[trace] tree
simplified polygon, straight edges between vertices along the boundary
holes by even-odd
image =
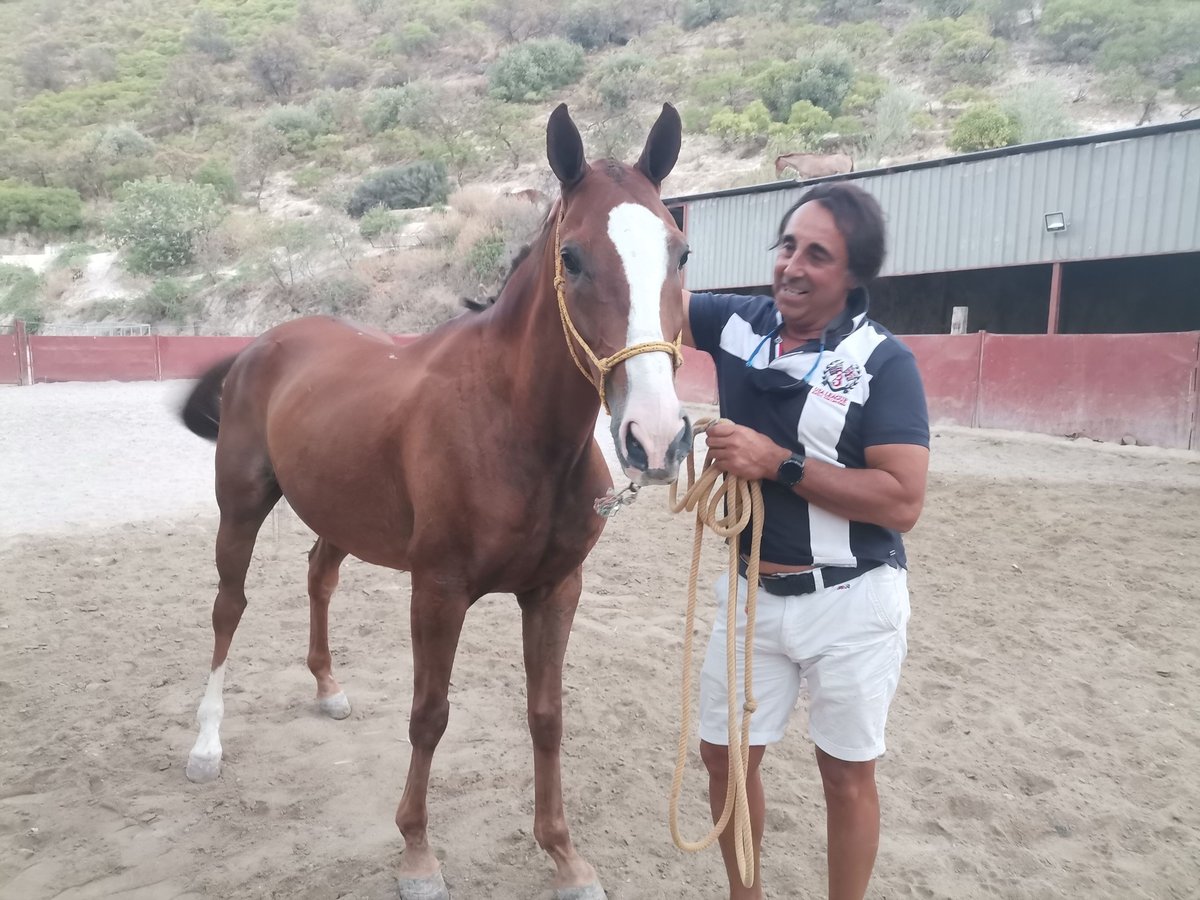
[[[288,100],[301,86],[307,75],[309,53],[303,40],[291,30],[279,28],[267,33],[250,52],[247,62],[248,69],[253,79],[270,95],[279,100]]]
[[[132,271],[143,272],[167,271],[190,264],[193,259],[197,242],[219,224],[226,211],[212,185],[146,180],[127,184],[106,226],[107,235],[118,245],[128,249],[128,265]]]
[[[680,11],[681,25],[685,30],[692,30],[715,22],[722,21],[738,14],[741,10],[741,0],[683,0]]]
[[[206,67],[199,64],[198,57],[188,54],[172,60],[160,88],[160,94],[164,102],[179,122],[190,129],[200,122],[204,108],[213,102],[217,94],[216,86]]]
[[[871,18],[875,15],[881,0],[818,0],[817,6],[820,15],[827,20],[836,21],[860,21]]]
[[[58,43],[44,42],[27,47],[22,53],[20,59],[21,70],[26,87],[32,92],[47,90],[56,92],[62,90],[65,85],[63,74],[63,49]]]
[[[277,166],[279,161],[287,152],[286,137],[279,131],[265,124],[260,123],[251,129],[244,140],[236,165],[240,179],[254,195],[255,205],[261,208],[261,196],[268,178]]]
[[[148,175],[155,150],[154,143],[131,124],[123,123],[87,132],[68,148],[68,180],[86,196],[107,196],[127,181],[138,180]]]
[[[80,63],[95,80],[102,81],[111,81],[117,79],[118,69],[116,55],[112,46],[96,44],[85,47],[80,54]]]
[[[557,4],[548,0],[523,0],[519,4],[508,0],[493,0],[480,11],[481,18],[498,33],[507,42],[514,44],[534,38],[549,36],[557,16]]]
[[[230,61],[234,56],[233,46],[227,36],[227,27],[226,22],[207,9],[199,9],[193,14],[189,29],[184,38],[184,45],[219,62]]]
[[[871,164],[876,164],[882,157],[901,155],[911,147],[914,132],[913,117],[918,107],[917,98],[908,91],[898,88],[890,88],[883,93],[876,103],[873,114],[873,121],[865,151],[867,159]]]

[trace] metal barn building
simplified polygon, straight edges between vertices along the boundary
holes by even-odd
[[[782,214],[816,181],[848,180],[875,195],[888,218],[889,251],[881,276],[872,287],[872,316],[899,334],[948,333],[953,307],[968,307],[967,330],[1017,334],[1200,331],[1200,119],[1024,145],[802,182],[782,182],[668,199],[667,204],[686,232],[692,252],[685,276],[689,290],[769,292],[775,236]]]

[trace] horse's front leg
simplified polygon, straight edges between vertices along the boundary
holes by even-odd
[[[560,751],[562,732],[562,670],[567,644],[581,589],[582,569],[577,569],[559,584],[518,596],[523,615],[523,638],[528,697],[528,722],[533,744],[535,781],[535,810],[534,835],[540,846],[552,857],[557,869],[554,885],[557,900],[602,900],[606,896],[591,865],[576,852],[571,840],[562,802]]]
[[[454,659],[465,615],[470,603],[466,591],[441,576],[414,572],[410,613],[414,670],[414,694],[409,726],[411,749],[410,766],[395,820],[406,842],[400,868],[399,885],[401,900],[444,900],[448,897],[440,870],[440,864],[428,842],[427,792],[433,754],[447,726],[449,714],[448,692]]]

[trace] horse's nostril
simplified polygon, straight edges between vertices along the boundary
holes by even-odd
[[[668,463],[676,463],[685,458],[692,448],[693,435],[690,422],[685,418],[684,426],[672,441],[668,450]]]
[[[645,449],[630,429],[627,433],[626,440],[626,455],[628,463],[635,468],[644,471],[649,468],[649,464],[648,455]]]

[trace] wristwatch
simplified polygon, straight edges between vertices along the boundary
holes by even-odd
[[[804,478],[806,457],[803,453],[793,453],[779,465],[775,478],[776,481],[791,489]]]

